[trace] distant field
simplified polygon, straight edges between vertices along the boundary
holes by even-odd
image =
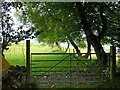
[[[26,66],[25,62],[26,60],[26,44],[22,43],[20,43],[17,45],[13,43],[12,46],[9,46],[9,50],[4,51],[5,57],[7,60],[11,65],[15,65]],[[33,53],[54,53],[52,52],[57,53],[64,53],[63,49],[62,47],[62,51],[58,51],[60,50],[56,47],[55,47],[52,49],[51,47],[43,45],[37,45],[31,44],[30,47],[30,52]],[[86,49],[81,49],[81,53],[86,53],[87,52]],[[61,59],[61,57],[65,57],[63,56],[59,56],[55,57],[54,55],[54,58],[62,60]],[[72,54],[73,52],[73,48],[70,48],[70,52],[68,49],[67,53],[71,52]],[[97,55],[92,55],[92,59],[97,59],[96,56]],[[40,58],[43,59],[44,59],[42,55]],[[39,56],[35,57],[38,58],[39,58]],[[47,56],[48,59],[50,56]],[[94,53],[94,51],[91,52]],[[90,58],[89,56],[88,60]],[[116,58],[117,60],[119,59],[117,58]],[[118,66],[118,61],[117,64]],[[64,49],[65,51],[65,48]]]
[[[14,44],[13,43],[10,47],[9,45],[9,50],[4,51],[5,57],[10,64],[13,65],[20,65],[25,66],[26,56],[26,45],[23,43],[19,43],[18,45]],[[31,44],[30,47],[30,52],[33,53],[46,53],[51,51],[51,48],[47,46],[41,45],[37,45]]]
[[[19,45],[13,44],[11,45],[13,46],[9,46],[9,50],[4,51],[5,57],[7,60],[11,65],[15,65],[26,66],[26,44],[22,43],[17,44]],[[55,47],[52,49],[51,47],[43,45],[37,45],[31,44],[30,47],[30,52],[33,53],[64,53],[63,49],[63,47],[61,51],[56,47]],[[60,62],[61,61],[56,61],[52,62],[48,61],[42,61],[38,62],[33,62],[31,63],[36,65],[31,65],[31,67],[43,67],[41,68],[32,68],[32,71],[47,71],[52,67],[56,65],[56,64]],[[34,61],[35,60],[63,60],[65,57],[66,59],[67,60],[71,60],[69,59],[74,57],[70,57],[66,58],[67,56],[68,55],[35,55],[37,56],[32,56],[32,60]],[[63,62],[62,62],[56,66],[57,67],[52,69],[53,70],[70,70],[70,61],[65,61]],[[59,85],[55,87],[58,88],[77,88],[75,87],[80,88],[94,88],[95,86],[88,85],[84,86],[80,85],[81,86],[67,85]],[[73,62],[72,61],[71,66],[84,66],[82,67],[84,68],[80,67],[79,69],[85,69],[83,70],[90,69],[86,67],[83,67],[86,66],[82,63],[78,61]],[[46,72],[32,72],[31,75],[40,75]],[[94,60],[97,59],[96,56],[97,55],[92,55],[92,60],[94,59]],[[85,49],[81,49],[81,53],[86,53],[86,50]],[[90,62],[85,62],[83,62],[88,64],[86,65],[91,65],[93,66],[93,64]],[[116,58],[117,60],[117,66],[119,66],[120,68],[120,64],[118,62],[118,58]],[[70,48],[70,53],[73,53],[73,48]],[[69,68],[56,68],[58,67],[66,67],[66,66]],[[90,68],[91,69],[90,70],[94,69],[98,69],[95,66],[94,67],[95,68]],[[80,60],[83,59],[81,60],[86,60],[85,58],[80,58]],[[75,68],[71,68],[71,70],[77,69]],[[51,67],[49,68],[42,68],[44,67]],[[89,60],[91,58],[89,57],[87,60]],[[66,52],[69,53],[69,50]],[[94,51],[91,52],[94,53]],[[100,71],[98,70],[97,70],[98,72]],[[95,61],[93,61],[91,61],[93,62]],[[55,73],[57,73],[56,71]],[[63,71],[62,73],[64,73]],[[65,48],[64,49],[65,51]]]
[[[22,43],[20,43],[17,45],[13,43],[12,44],[10,47],[9,45],[9,49],[4,51],[5,57],[10,64],[13,65],[23,65],[24,67],[25,63],[26,59],[25,61],[26,57],[26,44]],[[33,53],[54,53],[52,52],[56,53],[54,52],[59,53],[60,52],[65,53],[62,51],[58,51],[60,50],[56,47],[55,47],[52,49],[51,47],[42,45],[37,45],[31,44],[30,47],[30,52]],[[87,51],[83,49],[80,51],[84,53]],[[73,51],[73,50],[71,47],[70,50],[71,54]],[[69,50],[66,52],[69,53]]]

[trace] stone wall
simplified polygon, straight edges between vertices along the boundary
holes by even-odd
[[[26,67],[24,66],[17,66],[19,65],[13,66],[11,64],[11,68],[10,66],[7,77],[2,79],[2,88],[24,88],[26,85],[26,75],[27,77]],[[27,86],[27,88],[28,88],[28,87]]]

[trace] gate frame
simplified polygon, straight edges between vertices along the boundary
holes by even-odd
[[[112,79],[116,78],[116,47],[112,46],[110,46],[110,79]],[[27,74],[27,84],[31,83],[30,82],[30,40],[26,40],[26,60]]]

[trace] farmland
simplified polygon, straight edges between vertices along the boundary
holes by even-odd
[[[13,43],[11,44],[13,45],[9,46],[9,49],[4,51],[5,57],[7,60],[11,65],[15,65],[26,66],[26,62],[25,64],[26,60],[26,44],[24,43],[20,43],[17,45]],[[61,52],[57,47],[52,48],[46,45],[47,46],[43,45],[37,45],[31,44],[30,47],[30,52],[33,53],[64,53],[63,49],[63,47]],[[81,53],[86,53],[86,49],[81,49]],[[92,55],[92,59],[96,59],[96,55],[94,54]],[[74,52],[73,51],[73,48],[70,48],[70,53]],[[55,57],[53,58],[60,59],[61,55],[60,57],[56,56],[58,57],[53,56]],[[39,56],[38,55],[38,59],[40,57],[41,61],[42,59],[42,57]],[[47,58],[51,57],[52,56],[48,56],[47,54]],[[116,60],[118,61],[118,57],[116,57]],[[93,54],[94,52],[95,51],[91,51]],[[66,52],[69,53],[69,50]],[[117,62],[117,66],[118,66],[118,62]],[[37,60],[37,57],[33,57],[36,58]],[[90,58],[89,56],[88,60]],[[43,59],[44,60],[44,56]]]
[[[7,50],[4,52],[5,56],[5,57],[7,60],[11,65],[15,65],[26,66],[26,44],[22,43],[20,43],[17,45],[13,43],[12,46],[9,46],[9,50]],[[30,47],[30,52],[33,53],[64,53],[63,49],[63,47],[61,51],[56,47],[52,48],[48,46],[42,45],[37,45],[31,44]],[[68,55],[35,55],[37,56],[32,56],[32,59],[35,60],[52,60],[50,59],[55,60],[62,60]],[[34,66],[37,67],[35,66],[39,67],[37,66],[42,67],[51,67],[55,65],[55,64],[59,62],[60,61],[56,61],[52,62],[48,61],[49,62],[35,62],[39,65]],[[61,67],[65,66],[69,66],[70,64],[70,62],[65,61],[61,63],[58,66],[58,67],[63,66]],[[60,88],[73,88],[76,86],[69,85],[65,86],[67,85],[63,86],[65,85],[61,86],[56,86],[57,89],[57,87]],[[50,69],[48,68],[41,68],[40,70],[46,71]],[[94,55],[92,55],[92,60],[95,60],[96,58],[96,56]],[[82,53],[86,53],[86,50],[84,49],[81,50]],[[70,48],[70,52],[72,53],[73,52],[73,48]],[[33,68],[32,70],[36,70],[36,71],[40,69],[36,68]],[[85,88],[87,87],[79,86],[77,87],[80,88]],[[56,69],[52,69],[55,70],[60,70],[60,68],[54,68]],[[76,65],[76,62],[73,62],[72,65]],[[35,74],[41,74],[37,72],[34,72],[36,73],[32,73]],[[81,66],[82,65],[81,63],[77,64]],[[89,87],[94,87],[92,86],[86,86]],[[118,67],[118,63],[117,61],[117,65]],[[69,53],[69,49],[68,52],[66,53]],[[88,61],[90,58],[89,56]],[[84,58],[80,58],[83,59],[84,61]],[[92,51],[93,53],[95,52],[93,51]],[[68,58],[67,58],[68,60],[70,59]],[[96,87],[98,86],[93,86]],[[34,61],[33,63],[35,63]],[[69,71],[69,68],[68,69]]]

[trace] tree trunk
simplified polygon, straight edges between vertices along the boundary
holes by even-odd
[[[61,50],[61,47],[58,42],[55,42],[59,49]]]
[[[5,55],[3,54],[4,50],[8,50],[9,48],[6,47],[11,45],[11,44],[7,42],[5,42],[3,41],[2,45],[1,54],[5,59]]]
[[[5,59],[5,55],[3,53],[6,47],[7,47],[6,44],[5,42],[4,44],[4,40],[2,44],[1,54]]]
[[[67,40],[68,45],[66,51],[65,49],[65,53],[68,51],[69,47],[69,42]]]
[[[69,35],[67,35],[68,38],[70,42],[73,46],[78,54],[78,56],[82,56],[80,50],[79,51],[78,47],[73,41]]]
[[[103,63],[105,66],[108,60],[107,54],[105,52],[100,42],[101,41],[97,39],[100,39],[94,35],[93,34],[89,40],[91,41],[92,46],[93,46],[96,53],[97,59],[103,61]]]
[[[87,49],[87,54],[83,57],[88,58],[91,52],[91,45],[89,41],[87,39],[87,46],[88,44]]]
[[[100,42],[100,41],[103,36],[101,38],[101,35],[105,33],[107,28],[106,29],[106,24],[105,19],[103,15],[103,12],[101,12],[100,17],[101,15],[101,20],[105,22],[103,22],[102,33],[98,36],[94,35],[91,29],[91,25],[90,24],[87,20],[85,9],[84,5],[81,4],[83,3],[76,3],[77,6],[80,13],[81,23],[83,25],[83,29],[86,35],[86,38],[90,41],[92,46],[94,47],[97,57],[99,60],[103,60],[104,57],[103,65],[104,64],[106,64],[107,59],[107,55],[106,55],[104,50]]]
[[[2,47],[1,55],[5,58],[5,55],[3,54],[4,50]]]

